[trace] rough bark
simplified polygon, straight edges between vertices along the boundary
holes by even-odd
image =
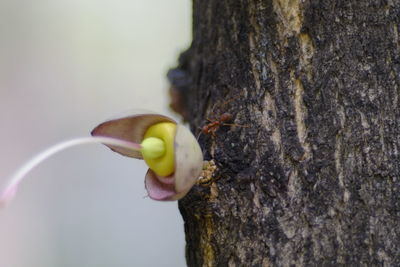
[[[172,71],[183,75],[184,84],[175,85],[187,105],[180,105],[194,132],[199,133],[199,128],[207,124],[207,118],[216,119],[226,111],[233,115],[232,125],[216,127],[215,134],[201,134],[199,139],[209,164],[209,170],[192,190],[178,205],[185,221],[187,264],[192,266],[400,266],[400,109],[399,104],[400,86],[400,0],[193,0],[193,44],[181,57],[178,68]]]

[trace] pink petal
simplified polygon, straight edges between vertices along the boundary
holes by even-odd
[[[102,123],[93,129],[91,133],[94,136],[102,136],[111,137],[123,140],[141,144],[145,131],[152,125],[159,122],[170,122],[177,123],[169,118],[165,116],[157,114],[147,114],[141,113],[139,114],[132,114],[119,118],[107,121]],[[123,155],[126,156],[142,159],[141,153],[136,151],[106,144],[109,147],[114,151]]]
[[[170,200],[174,200],[174,196],[176,195],[175,188],[174,177],[159,177],[150,169],[149,169],[145,177],[145,187],[147,191],[150,198],[154,200],[165,201]]]

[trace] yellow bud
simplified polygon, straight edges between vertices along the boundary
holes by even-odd
[[[154,153],[152,152],[146,151],[146,148],[142,149],[142,155],[146,163],[152,171],[153,170],[158,176],[168,176],[174,173],[175,166],[174,165],[174,142],[176,131],[176,124],[169,122],[161,122],[151,126],[146,130],[142,144],[143,147],[148,146],[147,141],[150,137],[150,143],[156,143],[160,144],[159,141],[154,141],[154,139],[158,139],[162,141],[165,151],[163,154],[158,152]]]

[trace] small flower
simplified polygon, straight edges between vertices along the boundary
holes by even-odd
[[[148,192],[149,197],[155,200],[176,200],[181,198],[187,194],[198,178],[201,172],[203,163],[203,156],[199,145],[196,139],[190,131],[182,125],[178,124],[170,118],[159,114],[135,114],[129,116],[111,120],[103,123],[96,127],[92,132],[92,136],[99,136],[110,137],[136,143],[141,143],[144,147],[139,153],[125,148],[106,144],[114,151],[123,155],[140,159],[144,159],[149,167],[149,169],[145,177],[145,186]]]
[[[60,143],[40,153],[27,163],[14,174],[0,196],[0,206],[6,205],[15,195],[21,181],[33,168],[47,158],[58,152],[70,147],[90,143],[103,143],[114,151],[123,155],[140,159],[144,159],[149,168],[145,178],[145,184],[149,197],[155,200],[177,200],[185,196],[197,180],[202,168],[203,158],[199,144],[190,131],[170,118],[162,115],[145,113],[147,114],[136,114],[104,122],[95,128],[92,132],[92,137],[78,138]]]

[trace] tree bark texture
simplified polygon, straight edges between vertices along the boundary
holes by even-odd
[[[170,72],[170,78],[180,98],[180,111],[196,133],[200,132],[199,128],[219,119],[222,114],[228,112],[233,116],[230,125],[209,126],[210,134],[202,133],[199,138],[208,164],[198,183],[186,197],[178,203],[185,222],[187,264],[193,266],[400,266],[400,45],[399,41],[400,21],[400,0],[193,0],[193,41],[189,50],[182,54],[178,67]]]

